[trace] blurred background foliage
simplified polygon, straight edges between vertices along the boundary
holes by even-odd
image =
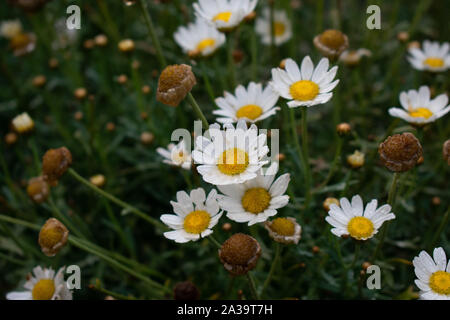
[[[415,298],[411,290],[415,276],[410,261],[421,249],[431,249],[434,234],[449,204],[449,170],[442,158],[442,143],[450,137],[448,115],[420,131],[388,115],[388,108],[399,105],[398,94],[402,91],[429,84],[437,94],[450,91],[448,73],[428,74],[414,70],[405,59],[408,42],[398,41],[397,36],[402,30],[409,33],[409,41],[424,40],[449,41],[448,1],[366,1],[348,0],[342,1],[280,1],[274,6],[286,10],[293,24],[294,37],[274,52],[263,46],[255,34],[253,21],[241,26],[236,37],[237,80],[246,85],[250,80],[266,82],[270,79],[270,70],[288,56],[299,62],[307,54],[317,63],[320,57],[312,42],[313,37],[327,28],[337,28],[349,35],[351,49],[367,48],[374,54],[352,69],[340,64],[337,77],[340,82],[330,103],[309,109],[310,152],[314,186],[318,186],[326,177],[337,147],[336,124],[345,121],[352,125],[352,134],[345,138],[337,172],[327,186],[315,190],[312,207],[307,213],[302,210],[303,182],[288,123],[288,114],[283,101],[279,101],[282,110],[275,116],[260,123],[259,128],[280,128],[280,151],[286,156],[280,165],[280,173],[290,172],[292,178],[289,189],[290,204],[279,211],[279,216],[294,216],[304,229],[299,245],[283,247],[281,263],[266,294],[266,298],[334,299],[367,298]],[[231,279],[218,260],[216,248],[206,240],[180,245],[165,239],[162,232],[97,195],[67,175],[52,190],[51,201],[37,206],[26,195],[26,183],[30,178],[40,175],[42,156],[47,149],[65,146],[72,152],[74,169],[85,178],[102,173],[106,178],[105,190],[132,204],[156,219],[162,214],[173,212],[169,202],[175,198],[176,191],[189,189],[179,169],[164,165],[155,150],[168,144],[171,132],[178,127],[193,130],[194,114],[185,102],[175,109],[156,102],[155,95],[160,68],[139,5],[125,6],[123,1],[92,0],[88,1],[51,1],[37,13],[27,13],[2,1],[0,5],[0,20],[19,19],[27,32],[35,32],[37,39],[36,50],[22,57],[13,56],[6,39],[0,39],[0,134],[3,138],[10,130],[11,119],[26,110],[34,120],[36,127],[32,134],[22,135],[13,146],[1,141],[0,213],[41,225],[58,209],[93,243],[140,263],[131,267],[171,289],[176,282],[189,279],[199,286],[202,298],[236,299],[241,288],[245,297],[250,295],[245,279]],[[343,269],[338,253],[347,264],[353,259],[354,245],[352,239],[338,239],[330,233],[322,203],[327,196],[339,197],[360,194],[366,203],[374,198],[385,204],[392,174],[378,163],[377,146],[388,134],[410,131],[419,136],[424,149],[424,164],[401,176],[394,213],[398,216],[391,225],[389,235],[378,264],[382,267],[382,290],[368,290],[360,284],[361,264],[369,258],[376,244],[375,238],[364,244],[357,262],[351,270]],[[167,292],[153,289],[96,256],[68,244],[54,259],[43,256],[37,243],[37,232],[0,221],[0,299],[23,284],[25,275],[36,265],[59,267],[76,263],[81,267],[83,289],[75,292],[75,299],[103,299],[107,290],[123,295],[142,298],[171,297]],[[166,58],[170,64],[185,63],[192,65],[198,81],[193,93],[210,123],[215,122],[211,111],[216,107],[205,89],[208,80],[215,96],[234,89],[228,84],[225,46],[211,59],[195,63],[184,55],[173,39],[174,30],[194,19],[191,1],[147,1]],[[255,280],[262,285],[269,271],[273,255],[273,242],[261,226],[248,227],[223,217],[214,231],[218,240],[223,241],[236,232],[250,233],[261,242],[263,254],[254,273]],[[70,33],[64,28],[66,9],[71,3],[81,6],[81,29]],[[366,29],[366,9],[371,3],[381,6],[382,30]],[[356,149],[366,153],[365,165],[359,170],[350,169],[344,159]],[[136,50],[131,54],[120,53],[116,44],[125,37],[136,41]],[[448,225],[436,243],[450,253]],[[192,185],[212,189],[194,171],[189,174]],[[105,47],[92,46],[92,40],[99,34],[105,34],[109,41]],[[74,89],[86,87],[89,97],[81,100],[74,98]],[[31,81],[38,75],[44,75],[47,81],[44,87],[36,88]],[[155,137],[151,144],[142,144],[142,132],[150,132]],[[268,6],[266,0],[259,0],[257,12]],[[222,231],[221,224],[231,222],[232,231]],[[59,65],[53,69],[49,65],[50,59],[57,59]],[[116,79],[125,74],[129,80],[122,84]],[[141,92],[144,85],[151,87],[149,95]]]

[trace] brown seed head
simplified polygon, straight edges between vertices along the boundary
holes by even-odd
[[[407,132],[402,134],[398,134],[389,137],[379,145],[378,151],[381,160],[385,167],[394,172],[403,172],[412,169],[417,163],[417,162],[422,155],[422,147],[419,141],[412,133]]]
[[[58,220],[54,218],[49,218],[46,222],[42,227],[39,234],[39,239],[38,241],[42,251],[46,255],[50,257],[56,255],[62,248],[66,243],[68,238],[69,232],[67,228]]]
[[[224,242],[219,250],[219,257],[225,268],[231,275],[243,275],[254,268],[261,254],[261,248],[258,242],[254,238],[242,233],[236,233]]]
[[[195,285],[195,284],[189,281],[184,281],[186,282],[181,282],[176,284],[174,290],[174,299],[177,300],[196,300],[199,298],[200,294],[198,289]]]
[[[236,63],[234,64],[238,64],[242,62],[244,58],[244,52],[241,50],[237,49],[232,52],[233,60]]]
[[[52,186],[56,185],[61,176],[65,173],[72,163],[72,156],[69,150],[65,146],[57,149],[50,149],[44,154],[42,164],[43,176]]]
[[[338,30],[328,29],[321,34],[316,36],[314,39],[314,44],[319,51],[325,56],[334,59],[338,57],[342,52],[348,48],[349,44],[348,38],[345,34]]]
[[[190,66],[183,64],[179,65],[172,65],[165,68],[162,72],[159,78],[158,84],[157,95],[157,100],[167,105],[176,107],[185,97],[191,90],[196,83],[196,78],[192,71]]]
[[[28,183],[27,189],[27,193],[28,195],[34,202],[39,204],[45,201],[48,197],[50,192],[50,188],[48,183],[41,175],[40,177],[36,177],[31,179]]]

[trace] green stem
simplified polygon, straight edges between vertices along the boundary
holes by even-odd
[[[255,300],[259,300],[259,297],[256,288],[255,282],[253,278],[250,273],[251,272],[247,272],[246,276],[248,281],[250,290],[253,298]]]
[[[219,241],[218,241],[211,235],[209,235],[208,238],[212,243],[220,249],[222,246]]]
[[[323,25],[323,18],[324,4],[324,0],[316,0],[316,32],[314,33],[319,34],[321,31],[322,33]]]
[[[214,90],[212,86],[207,73],[207,69],[204,61],[200,61],[199,63],[202,71],[202,75],[205,85],[206,90],[213,104],[215,105],[215,97]]]
[[[270,283],[272,279],[274,272],[278,264],[278,263],[280,256],[281,247],[280,243],[276,242],[275,243],[275,254],[269,273],[263,285],[263,287],[261,291],[261,296],[263,296],[266,289]]]
[[[394,208],[395,200],[395,193],[397,184],[400,174],[401,173],[396,172],[395,174],[394,172],[393,180],[389,191],[388,198],[388,204],[390,205],[392,209]],[[380,235],[378,244],[372,257],[372,261],[374,262],[378,255],[384,243],[385,238],[389,227],[390,221],[387,221],[383,227],[382,231]]]
[[[207,120],[202,111],[200,107],[191,93],[189,92],[187,96],[187,98],[192,107],[194,111],[201,120],[204,126],[205,126],[205,130],[207,130],[209,129],[209,125]]]
[[[164,68],[167,64],[166,60],[163,53],[161,46],[154,27],[150,14],[148,12],[148,7],[147,5],[146,0],[138,0],[140,6],[143,13],[146,24],[151,38],[157,54],[157,57],[161,67]]]
[[[236,85],[236,76],[235,65],[233,56],[233,52],[235,45],[235,39],[234,37],[236,33],[236,31],[233,32],[228,35],[227,44],[227,49],[228,67],[228,71],[231,88],[232,89],[234,89]]]
[[[309,162],[308,139],[307,116],[307,110],[306,106],[301,108],[302,118],[302,140],[303,154],[305,173],[305,195],[306,193],[305,207],[306,211],[308,209],[311,198],[311,182],[312,184],[311,172]]]
[[[434,248],[442,232],[448,224],[450,215],[450,207],[449,207],[442,218],[441,222],[436,232],[435,233],[433,238],[428,248],[430,252],[433,248]]]
[[[51,196],[48,201],[50,205],[51,210],[57,219],[58,218],[65,226],[66,224],[67,228],[79,237],[84,239],[86,238],[72,223],[69,219],[69,218],[64,215],[59,209],[54,202]]]
[[[326,186],[333,176],[336,171],[341,155],[343,143],[343,139],[339,136],[338,139],[338,143],[336,149],[335,155],[327,177],[326,178],[317,188],[316,190],[320,189]]]
[[[102,196],[108,199],[118,205],[122,207],[128,211],[133,213],[139,217],[145,220],[156,227],[162,230],[168,229],[160,222],[144,213],[140,210],[129,204],[119,199],[105,191],[97,187],[79,175],[76,171],[69,167],[68,173],[77,180],[97,193]]]

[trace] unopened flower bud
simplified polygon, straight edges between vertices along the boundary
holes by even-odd
[[[200,294],[198,289],[195,285],[195,284],[189,281],[187,281],[183,282],[177,283],[174,289],[174,299],[177,300],[196,300],[199,298]]]
[[[397,34],[397,39],[401,42],[405,42],[409,40],[409,33],[405,31],[402,31]]]
[[[319,253],[320,251],[320,247],[316,246],[313,246],[312,248],[312,252],[315,254]]]
[[[130,52],[134,50],[135,49],[135,45],[133,40],[129,39],[123,39],[125,40],[121,40],[118,44],[118,47],[121,52]]]
[[[93,49],[95,45],[95,41],[92,39],[88,39],[83,42],[83,47],[88,50]]]
[[[339,206],[339,200],[336,198],[332,197],[327,197],[323,203],[323,207],[327,212],[330,211],[330,207],[333,203],[334,204],[338,206]]]
[[[227,222],[228,223],[224,223],[222,226],[222,230],[226,231],[227,232],[231,231],[232,227],[232,225],[231,224]]]
[[[98,34],[94,39],[95,44],[98,46],[103,47],[107,45],[108,44],[108,40],[107,36],[103,34]]]
[[[59,62],[58,59],[54,58],[51,58],[48,63],[49,67],[52,69],[54,69],[58,67],[59,66]]]
[[[301,230],[302,232],[301,226],[297,223],[295,219],[290,217],[284,218],[280,217],[270,221],[266,221],[264,224],[265,229],[269,232],[269,235],[274,241],[285,244],[297,244],[301,237]]]
[[[47,256],[51,257],[57,254],[62,248],[66,243],[68,238],[69,232],[67,228],[58,220],[54,218],[49,218],[46,222],[42,227],[39,234],[39,239],[38,241],[42,251]]]
[[[365,161],[365,154],[357,150],[355,152],[347,157],[347,162],[351,167],[355,169],[359,168],[363,166]]]
[[[152,143],[154,139],[154,135],[152,133],[148,132],[143,132],[140,137],[141,142],[145,145],[148,145]]]
[[[255,267],[261,254],[261,248],[258,242],[253,237],[240,233],[236,233],[224,242],[219,250],[219,257],[225,268],[231,275],[244,275]]]
[[[238,64],[242,62],[244,58],[244,52],[241,50],[240,50],[237,49],[232,52],[233,60],[235,64]]]
[[[434,196],[432,199],[432,204],[436,206],[439,206],[441,203],[441,198],[437,196]]]
[[[151,87],[147,85],[145,85],[141,88],[141,92],[146,95],[147,93],[148,95],[151,91]]]
[[[33,86],[39,88],[43,87],[46,83],[46,77],[43,75],[39,75],[35,77],[34,77],[32,81]]]
[[[78,88],[74,91],[74,95],[76,99],[81,100],[87,97],[87,92],[86,88]]]
[[[75,120],[79,121],[83,119],[83,113],[81,111],[77,111],[76,113],[75,111],[74,118]]]
[[[5,135],[5,143],[9,145],[12,145],[16,143],[18,139],[18,138],[17,134],[13,132],[10,132]]]
[[[366,263],[365,261],[362,265],[362,269],[365,271],[372,265],[371,263],[366,261]]]
[[[351,130],[351,128],[350,124],[346,123],[341,123],[337,125],[336,129],[338,134],[342,136],[345,135],[349,134]]]
[[[442,151],[444,162],[445,160],[450,167],[450,139],[444,142]]]
[[[41,175],[40,177],[36,177],[31,179],[28,183],[27,189],[27,193],[28,195],[34,202],[39,204],[45,201],[48,197],[50,192],[50,188],[49,185]]]
[[[98,174],[91,177],[90,178],[90,182],[97,187],[100,188],[104,186],[106,181],[105,176],[101,174]]]
[[[12,125],[14,129],[17,133],[22,134],[32,131],[34,127],[34,122],[30,116],[29,117],[28,113],[25,112],[15,117],[12,121]]]
[[[191,90],[196,83],[196,78],[192,71],[190,66],[183,64],[179,65],[172,65],[165,68],[160,75],[158,83],[157,96],[156,95],[157,100],[167,105],[176,107],[185,97]]]
[[[285,69],[286,65],[286,60],[288,59],[284,59],[282,60],[281,60],[279,64],[279,68],[284,69]]]
[[[124,74],[122,74],[117,77],[117,81],[119,84],[123,84],[127,83],[128,79],[128,77]]]
[[[416,48],[419,49],[421,47],[420,42],[416,41],[412,41],[408,43],[407,48],[410,49]]]
[[[114,131],[116,127],[114,123],[112,122],[108,122],[106,125],[106,130],[110,132]]]
[[[381,160],[385,167],[394,172],[403,172],[412,169],[417,163],[417,162],[422,155],[422,147],[419,141],[412,133],[407,132],[402,134],[398,134],[389,137],[379,145],[378,151]]]
[[[65,173],[72,163],[72,156],[69,150],[65,146],[57,149],[50,149],[44,154],[42,164],[43,176],[52,186],[56,185],[61,176]]]

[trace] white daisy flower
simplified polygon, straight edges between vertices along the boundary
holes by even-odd
[[[64,267],[60,268],[56,275],[54,270],[45,268],[44,269],[38,266],[33,269],[34,275],[30,274],[28,278],[29,280],[25,283],[24,287],[28,291],[18,292],[11,292],[6,295],[7,300],[72,300],[72,293],[64,279]]]
[[[186,27],[183,26],[178,28],[174,35],[174,38],[178,45],[182,47],[183,51],[192,57],[199,56],[208,56],[212,54],[221,46],[225,43],[225,35],[201,19],[198,19],[195,23],[191,23]]]
[[[203,188],[199,188],[191,191],[189,196],[185,191],[176,192],[177,202],[170,201],[176,215],[170,214],[165,214],[160,217],[160,220],[175,231],[164,232],[165,237],[178,243],[185,243],[190,241],[194,241],[212,234],[212,228],[216,225],[222,214],[219,210],[219,206],[217,202],[217,191],[214,189],[209,193],[207,199]]]
[[[290,100],[287,105],[292,108],[300,106],[305,106],[309,107],[314,105],[326,103],[331,99],[333,90],[339,82],[339,79],[332,82],[339,68],[335,66],[328,71],[329,61],[327,58],[322,58],[315,69],[310,57],[306,56],[302,61],[300,70],[297,63],[290,59],[286,59],[285,64],[285,70],[278,68],[272,69],[272,77],[271,86],[284,98]]]
[[[330,231],[337,236],[348,235],[358,240],[366,240],[374,236],[384,222],[395,218],[394,214],[390,212],[392,206],[386,204],[377,209],[377,200],[373,200],[367,204],[364,210],[362,198],[358,195],[353,196],[351,204],[347,198],[340,198],[340,207],[335,204],[331,204],[326,221],[335,228]]]
[[[169,144],[167,149],[161,148],[157,148],[157,152],[164,158],[163,162],[170,165],[182,167],[183,169],[190,170],[192,161],[191,155],[188,148],[187,148],[183,139],[177,145],[173,144],[174,143]]]
[[[258,135],[258,128],[253,123],[248,130],[245,120],[239,120],[235,128],[232,124],[223,124],[224,130],[220,130],[220,126],[216,124],[211,125],[205,136],[198,137],[196,141],[196,147],[192,154],[195,163],[201,164],[196,168],[206,182],[216,185],[223,185],[243,183],[256,177],[258,171],[269,161],[264,159],[269,151],[267,144],[267,138],[266,134],[262,134]]]
[[[223,96],[214,100],[221,110],[214,110],[212,113],[223,117],[217,118],[217,122],[224,123],[234,123],[241,119],[254,123],[267,118],[275,114],[280,108],[275,106],[280,96],[273,90],[271,86],[268,86],[263,90],[262,84],[257,84],[253,82],[250,82],[247,89],[244,86],[240,85],[235,89],[235,96],[226,91]]]
[[[433,122],[445,115],[450,111],[450,105],[447,105],[448,101],[448,97],[446,94],[442,94],[433,99],[430,99],[430,89],[426,86],[421,86],[418,91],[414,90],[410,90],[407,92],[401,92],[400,97],[400,102],[403,108],[389,108],[389,115],[400,118],[410,123],[421,125]]]
[[[259,0],[199,0],[198,3],[193,4],[196,16],[205,20],[216,28],[222,31],[227,31],[232,29],[240,24],[242,20],[254,10],[258,1]]]
[[[217,188],[225,195],[219,195],[218,198],[219,205],[223,210],[227,211],[227,217],[232,220],[241,223],[248,223],[248,226],[265,221],[269,218],[277,214],[277,210],[287,205],[289,201],[289,196],[285,195],[290,179],[290,174],[284,174],[274,181],[276,171],[265,175],[260,172],[256,178],[245,182],[241,184],[236,184],[220,186]]]
[[[446,255],[442,247],[438,248],[435,248],[433,254],[433,259],[426,251],[421,251],[420,254],[413,259],[413,264],[415,268],[415,273],[418,279],[415,280],[415,283],[420,290],[420,298],[424,300],[450,300],[450,259],[447,263]]]
[[[450,45],[447,41],[441,45],[437,42],[433,42],[426,40],[423,43],[423,50],[416,48],[411,48],[408,50],[410,54],[408,60],[412,65],[415,69],[425,71],[438,72],[445,71],[450,68]]]
[[[278,46],[283,44],[292,38],[292,26],[290,21],[285,11],[281,10],[275,10],[274,15],[273,32],[274,30],[274,43]],[[272,36],[271,27],[270,10],[266,8],[263,12],[262,16],[257,19],[255,23],[255,29],[257,33],[261,36],[262,43],[266,45],[271,45],[271,38]]]

